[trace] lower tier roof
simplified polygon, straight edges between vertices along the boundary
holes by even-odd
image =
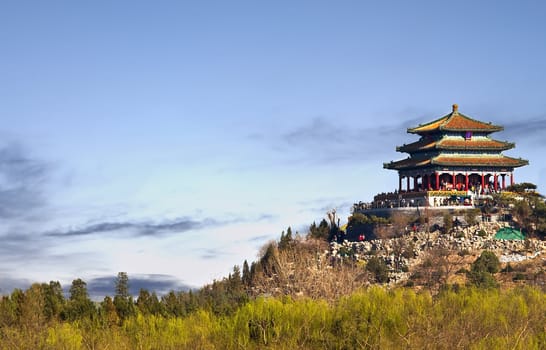
[[[384,168],[395,170],[405,170],[428,167],[432,165],[443,166],[448,166],[459,167],[463,166],[474,167],[488,167],[511,168],[520,167],[528,164],[527,160],[520,159],[509,157],[502,155],[467,156],[455,156],[439,155],[431,158],[408,158],[403,160],[395,161],[388,163],[384,163]]]

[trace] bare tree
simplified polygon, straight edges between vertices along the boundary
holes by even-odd
[[[440,288],[448,283],[450,277],[464,265],[464,257],[459,255],[455,251],[443,248],[429,249],[423,257],[421,263],[416,268],[414,272],[414,276],[419,276],[419,279],[422,284],[430,288],[431,291],[438,291]]]
[[[323,298],[327,300],[332,300],[358,289],[368,283],[368,274],[361,266],[350,260],[341,260],[331,261],[329,256],[324,252],[328,250],[328,244],[322,240],[310,239],[300,240],[295,241],[292,249],[284,250],[277,250],[275,254],[275,272],[266,274],[263,270],[259,271],[253,280],[253,294],[289,295],[293,297],[299,297],[303,296],[316,299]]]

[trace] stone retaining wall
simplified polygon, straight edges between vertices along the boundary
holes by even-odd
[[[495,223],[483,223],[470,227],[457,229],[449,234],[442,234],[438,231],[429,233],[425,232],[410,233],[398,238],[386,239],[378,239],[369,241],[355,242],[331,243],[329,254],[333,259],[351,258],[357,261],[367,261],[373,256],[378,256],[384,258],[388,264],[397,259],[408,267],[412,259],[419,257],[425,250],[433,248],[444,248],[449,250],[475,252],[483,250],[489,250],[495,252],[500,257],[502,262],[517,261],[533,258],[546,251],[546,242],[534,239],[518,241],[497,240],[493,238],[495,234],[502,225]],[[406,258],[394,255],[405,249],[412,249],[411,254],[405,253],[413,258]],[[483,237],[479,236],[479,231],[486,232]]]

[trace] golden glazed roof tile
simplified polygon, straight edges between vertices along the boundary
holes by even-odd
[[[405,152],[410,153],[418,151],[422,151],[432,149],[436,147],[437,141],[435,140],[425,139],[423,139],[409,144],[397,147],[396,150],[400,152]]]
[[[487,132],[500,131],[504,129],[500,126],[497,126],[490,123],[486,123],[479,121],[473,119],[468,117],[461,114],[453,114],[440,126],[440,130],[453,131],[485,131]]]
[[[458,108],[455,104],[453,107],[453,112],[445,116],[431,122],[408,129],[408,133],[424,134],[439,131],[469,131],[484,132],[488,133],[503,130],[503,127],[483,122],[473,119],[458,112]]]
[[[505,150],[513,148],[515,144],[491,139],[483,140],[470,139],[470,140],[443,139],[437,143],[437,148],[446,149],[478,149]]]
[[[432,159],[431,163],[436,165],[455,166],[484,166],[507,167],[518,167],[523,166],[528,164],[527,160],[513,158],[502,155],[500,156],[490,156],[468,157],[463,156],[459,157],[453,156],[444,156],[440,155]]]
[[[486,139],[476,140],[475,138],[470,140],[458,139],[445,139],[437,140],[423,139],[413,143],[397,147],[396,151],[403,152],[412,153],[420,151],[424,151],[434,149],[466,150],[496,150],[500,151],[514,148],[515,144],[491,139]]]
[[[395,161],[388,163],[384,163],[384,168],[388,169],[399,170],[418,168],[425,167],[430,165],[451,166],[488,167],[504,167],[513,168],[528,165],[528,161],[526,160],[513,158],[502,155],[498,156],[493,155],[489,156],[486,155],[473,157],[461,156],[450,156],[441,155],[431,158],[408,158],[403,160]]]
[[[450,115],[448,115],[441,118],[425,124],[421,125],[417,127],[408,129],[408,132],[411,133],[429,132],[430,131],[438,130],[441,125],[446,122]]]
[[[431,158],[419,159],[412,158],[408,158],[403,160],[395,161],[388,163],[384,163],[384,168],[389,169],[394,169],[396,170],[408,168],[412,168],[423,167],[431,164]]]

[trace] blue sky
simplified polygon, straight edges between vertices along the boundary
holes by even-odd
[[[506,126],[495,138],[515,142],[517,148],[505,153],[530,160],[529,166],[516,170],[516,181],[535,182],[543,192],[546,182],[544,127],[546,123],[546,6],[540,1],[447,1],[283,1],[267,2],[245,1],[17,1],[0,3],[0,292],[6,293],[35,281],[59,280],[66,286],[77,277],[87,281],[93,293],[113,294],[112,281],[118,271],[127,271],[134,285],[162,291],[203,284],[226,275],[235,264],[254,260],[260,247],[289,226],[303,234],[311,222],[321,220],[327,210],[336,207],[345,219],[351,203],[370,200],[376,192],[391,191],[397,186],[397,173],[382,169],[382,163],[406,157],[395,152],[396,146],[416,139],[404,130],[449,113],[454,102],[465,115]]]

